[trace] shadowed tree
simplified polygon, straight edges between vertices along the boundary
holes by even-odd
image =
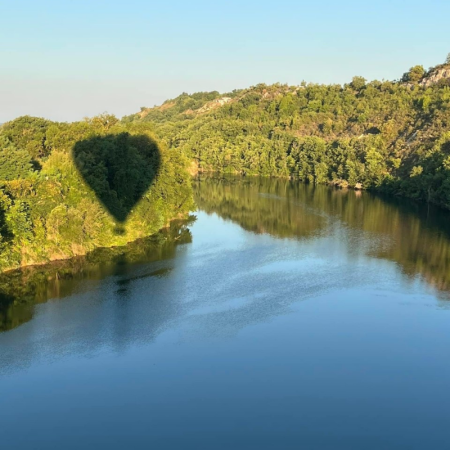
[[[80,174],[112,216],[119,222],[124,222],[132,209],[147,191],[157,176],[160,165],[160,153],[157,143],[145,135],[130,135],[127,131],[119,134],[92,137],[76,143],[73,149],[73,157]]]

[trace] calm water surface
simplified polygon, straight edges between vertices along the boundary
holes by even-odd
[[[177,226],[156,240],[143,241],[112,253],[99,251],[89,258],[4,276],[0,280],[2,299],[0,311],[0,426],[2,449],[154,448],[163,449],[450,449],[450,253],[449,214],[354,192],[337,191],[281,181],[233,179],[196,181],[197,221]]]

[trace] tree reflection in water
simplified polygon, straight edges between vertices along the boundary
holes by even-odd
[[[391,260],[399,264],[405,274],[412,276],[420,275],[431,285],[446,295],[450,290],[450,213],[440,209],[398,198],[376,196],[366,192],[347,190],[338,190],[322,186],[314,186],[288,180],[264,178],[236,178],[232,177],[217,179],[204,177],[194,185],[196,202],[199,208],[209,213],[215,213],[238,224],[245,229],[257,233],[267,233],[279,238],[306,238],[329,232],[329,228],[337,221],[358,230],[384,238],[363,250],[370,256]]]

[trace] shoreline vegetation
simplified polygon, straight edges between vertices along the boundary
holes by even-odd
[[[191,172],[250,175],[296,179],[313,184],[330,184],[339,188],[367,189],[435,204],[450,210],[450,54],[445,63],[426,70],[421,66],[414,66],[397,81],[368,81],[358,75],[345,85],[323,85],[304,82],[297,86],[262,84],[224,94],[217,92],[201,92],[190,95],[186,93],[153,108],[142,107],[140,112],[123,118],[123,123],[148,123],[156,137],[169,148],[180,152],[192,161]]]
[[[114,116],[104,115],[74,123],[56,123],[42,119],[25,116],[3,125],[0,130],[0,271],[66,259],[86,254],[97,248],[122,246],[139,239],[153,235],[169,225],[171,220],[187,217],[194,207],[192,195],[191,178],[187,170],[188,162],[179,152],[171,151],[156,142],[147,124],[121,124]]]
[[[142,107],[140,112],[120,119],[107,114],[73,123],[60,123],[25,115],[0,126],[0,272],[7,270],[85,255],[97,248],[121,246],[157,233],[175,219],[185,218],[195,208],[191,184],[193,175],[209,173],[292,179],[311,184],[328,184],[337,188],[365,189],[434,204],[450,210],[450,56],[446,62],[427,71],[421,66],[414,66],[397,81],[368,81],[358,76],[346,85],[302,84],[298,86],[260,84],[226,94],[215,92],[185,93],[154,108]]]
[[[350,234],[354,239],[350,253],[352,258],[368,257],[394,262],[411,283],[421,280],[427,283],[445,304],[449,301],[450,275],[448,268],[450,245],[449,213],[435,207],[394,197],[318,186],[279,178],[265,178],[203,175],[193,180],[192,187],[197,207],[208,215],[215,215],[237,224],[243,229],[255,234],[266,234],[278,239],[294,239],[301,242],[313,241],[337,233],[340,239],[347,240]],[[169,273],[173,264],[168,261],[176,257],[176,246],[193,242],[189,225],[197,218],[190,216],[185,220],[173,220],[169,227],[149,237],[135,241],[122,247],[98,248],[86,255],[36,266],[28,266],[0,274],[0,331],[10,330],[30,320],[34,313],[34,306],[52,299],[61,299],[107,278],[116,288],[115,292],[119,295],[126,293],[128,283],[137,278],[153,276],[160,277]],[[156,266],[147,263],[161,261]]]
[[[10,330],[32,319],[35,305],[46,302],[50,299],[59,299],[72,295],[79,287],[79,283],[83,281],[91,283],[109,276],[117,276],[117,289],[125,289],[128,281],[127,268],[132,265],[174,258],[177,245],[190,243],[192,239],[189,226],[195,219],[192,215],[186,219],[172,221],[170,226],[149,237],[137,240],[121,247],[98,248],[85,255],[73,257],[69,259],[55,261],[33,266],[28,266],[0,273],[0,332]],[[145,273],[145,276],[164,276],[164,270],[156,273]]]

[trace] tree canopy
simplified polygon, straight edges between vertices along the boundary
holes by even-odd
[[[156,136],[170,148],[177,150],[194,162],[198,171],[295,178],[310,183],[331,183],[337,186],[381,190],[435,203],[450,209],[450,187],[448,149],[450,122],[450,79],[442,78],[435,84],[421,83],[434,69],[426,74],[422,66],[418,65],[411,68],[400,81],[367,81],[362,77],[355,77],[346,85],[324,85],[303,83],[298,86],[259,84],[250,88],[225,94],[215,92],[181,96],[166,102],[160,107],[149,108],[124,120],[128,123],[149,123]]]
[[[423,79],[426,73],[425,69],[420,65],[416,65],[403,75],[402,80],[404,82],[410,82],[414,83],[418,82]]]
[[[171,151],[156,141],[147,123],[121,124],[113,115],[104,115],[74,123],[58,123],[27,116],[19,118],[2,126],[0,132],[0,270],[84,254],[96,248],[120,245],[153,234],[168,224],[171,219],[185,216],[193,207],[190,177],[187,170],[188,162],[178,151]]]

